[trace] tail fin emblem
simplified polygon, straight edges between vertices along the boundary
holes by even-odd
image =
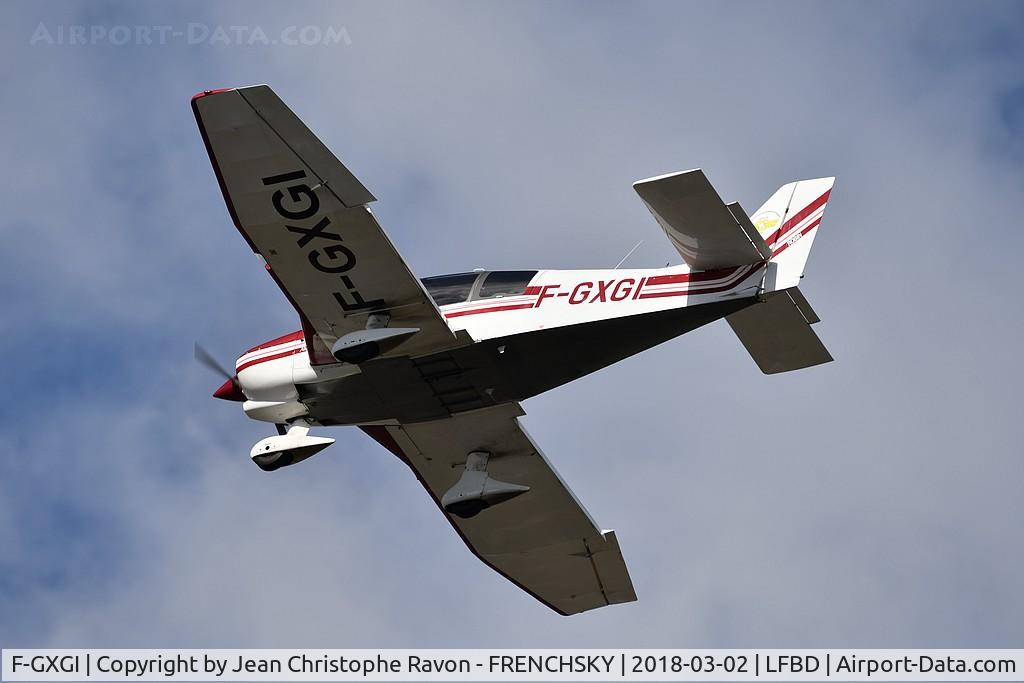
[[[780,218],[779,214],[773,211],[767,211],[757,215],[753,221],[755,226],[762,235],[770,231],[779,224]]]

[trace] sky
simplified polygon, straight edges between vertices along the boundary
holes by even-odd
[[[0,647],[1019,647],[1024,625],[1020,418],[1022,324],[1018,269],[1024,240],[1016,225],[1024,181],[1024,4],[1008,2],[796,3],[191,3],[7,2],[0,6],[4,167],[0,172],[0,277],[4,399],[0,404]],[[354,428],[320,430],[337,444],[302,465],[267,475],[248,461],[249,447],[272,431],[210,395],[221,381],[191,359],[196,339],[228,363],[248,347],[298,328],[294,312],[231,225],[188,103],[197,90],[268,82],[378,198],[373,211],[417,275],[473,269],[612,267],[640,239],[631,267],[660,266],[680,260],[630,186],[640,178],[701,166],[724,198],[753,209],[787,181],[833,175],[838,177],[801,288],[823,320],[815,329],[837,361],[777,377],[762,375],[724,322],[716,323],[527,402],[524,424],[601,526],[615,529],[640,600],[567,618],[558,616],[489,570],[466,550],[406,466]],[[288,27],[341,35],[341,40],[282,45]],[[161,44],[134,38],[134,27],[171,27],[186,34]],[[74,25],[101,35],[74,46],[58,32]]]

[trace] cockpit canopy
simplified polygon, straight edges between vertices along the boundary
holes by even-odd
[[[538,272],[537,270],[517,270],[515,271],[490,271],[464,273],[436,276],[420,280],[438,307],[475,300],[514,296],[523,294],[528,284]]]

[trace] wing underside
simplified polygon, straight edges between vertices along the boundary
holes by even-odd
[[[390,327],[416,330],[402,339],[393,355],[418,355],[457,346],[455,337],[433,302],[366,206],[375,199],[267,85],[203,93],[192,100],[194,112],[231,216],[252,249],[263,257],[268,270],[301,316],[313,363],[335,362],[328,350],[342,336],[365,330],[370,313],[388,314]]]
[[[472,552],[492,568],[557,612],[566,615],[637,599],[614,532],[599,529],[538,448],[522,428],[517,418],[524,413],[517,404],[504,404],[438,420],[404,425],[363,426],[364,431],[409,464]],[[486,475],[494,480],[530,490],[487,508],[467,519],[445,511],[441,501],[467,471],[467,454],[480,451],[490,454]]]

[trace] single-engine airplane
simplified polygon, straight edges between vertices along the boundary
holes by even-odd
[[[633,187],[683,259],[683,265],[652,269],[475,271],[420,279],[413,274],[368,207],[376,199],[267,85],[200,92],[192,100],[193,111],[233,222],[297,312],[302,329],[258,345],[242,354],[214,397],[241,402],[246,416],[276,425],[278,433],[254,445],[250,458],[268,472],[303,461],[335,441],[308,433],[313,426],[356,425],[408,465],[468,547],[482,561],[559,614],[568,615],[637,598],[614,532],[599,528],[520,424],[520,402],[723,317],[764,373],[787,372],[833,360],[810,326],[819,320],[797,287],[835,179],[802,180],[782,186],[750,217],[737,203],[725,204],[700,169],[641,179]],[[217,365],[197,347],[201,360]]]

